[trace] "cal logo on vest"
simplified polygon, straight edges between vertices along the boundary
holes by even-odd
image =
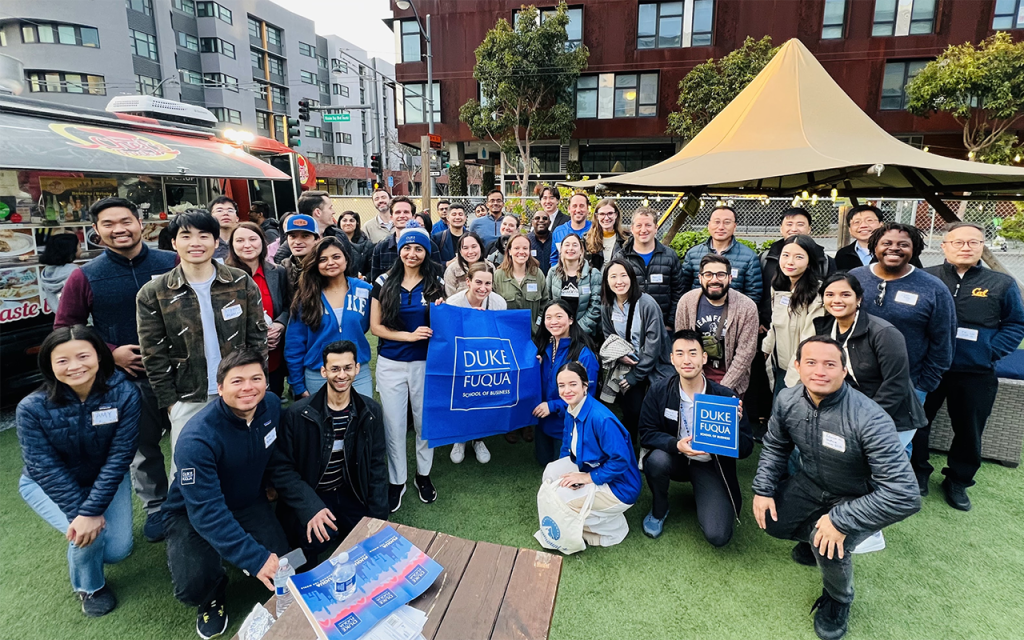
[[[988,297],[988,289],[974,288],[972,291],[972,297]]]

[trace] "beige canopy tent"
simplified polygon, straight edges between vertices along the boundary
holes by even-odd
[[[799,40],[791,39],[741,93],[676,155],[656,165],[641,170],[604,179],[563,183],[573,187],[594,188],[599,184],[612,191],[651,193],[679,192],[764,196],[792,196],[807,191],[827,197],[834,187],[842,197],[899,197],[924,198],[939,210],[941,199],[1020,199],[1024,190],[1024,169],[947,158],[915,149],[886,133],[854,103]]]

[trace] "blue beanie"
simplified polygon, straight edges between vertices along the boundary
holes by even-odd
[[[431,241],[428,233],[417,221],[411,220],[400,234],[397,245],[399,251],[405,246],[411,244],[418,244],[425,248],[428,254],[431,252]]]

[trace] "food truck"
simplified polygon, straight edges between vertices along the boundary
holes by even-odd
[[[208,126],[190,124],[185,116],[172,123],[160,118],[159,110],[186,112],[189,106],[169,101],[140,100],[134,109],[122,105],[117,112],[70,107],[10,96],[0,96],[0,367],[0,403],[8,406],[40,382],[35,361],[39,345],[52,328],[53,315],[40,290],[40,257],[49,238],[57,234],[76,234],[81,248],[79,263],[99,254],[104,248],[92,230],[87,211],[94,202],[109,196],[124,197],[138,205],[143,225],[143,240],[156,248],[161,230],[175,214],[193,207],[203,207],[216,196],[227,195],[238,201],[240,218],[246,219],[252,202],[265,201],[272,216],[293,209],[298,194],[316,181],[304,159],[297,161],[292,150],[276,141],[248,136],[244,142],[225,139]]]

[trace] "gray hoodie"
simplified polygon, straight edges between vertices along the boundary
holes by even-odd
[[[49,306],[51,312],[56,313],[62,291],[67,280],[73,271],[78,269],[78,265],[69,262],[67,265],[55,266],[49,265],[42,268],[40,278],[41,286],[40,286],[44,299]]]

